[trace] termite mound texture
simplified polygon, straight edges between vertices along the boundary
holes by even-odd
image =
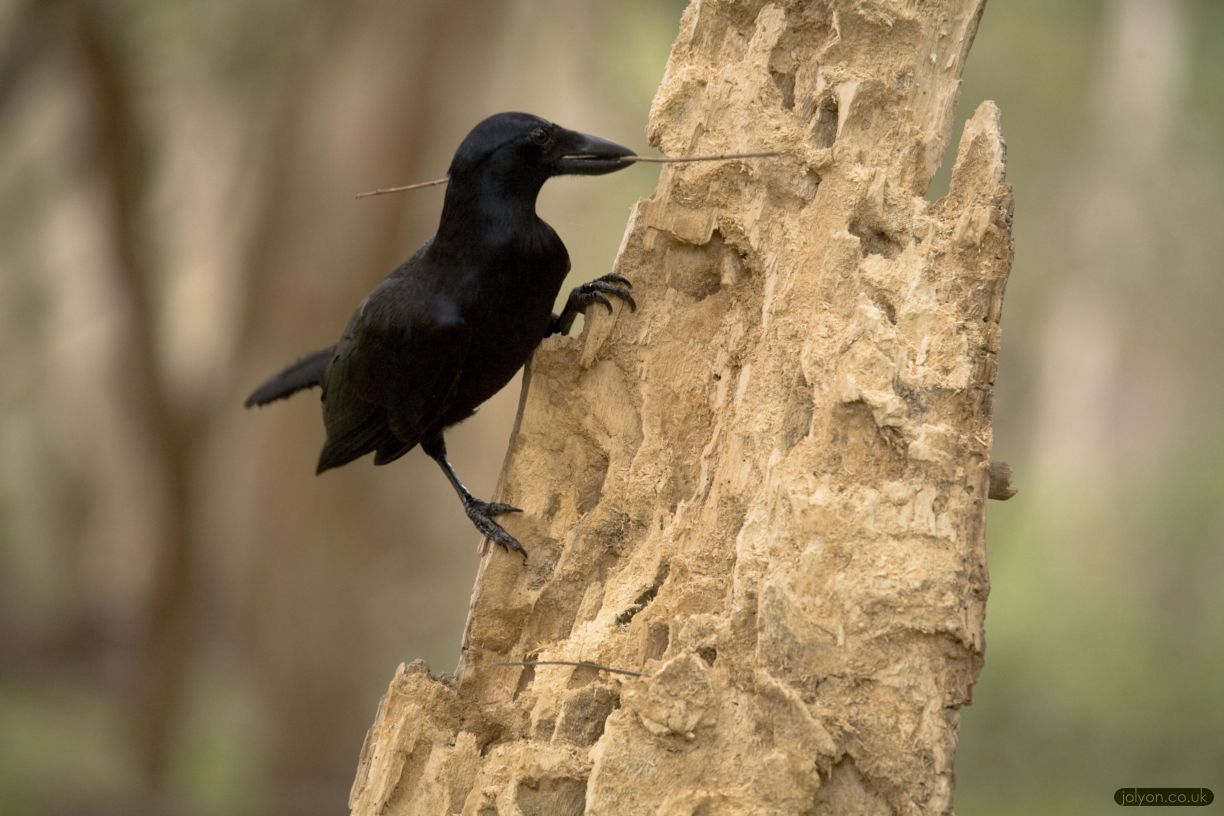
[[[1003,290],[1011,259],[1011,203],[997,108],[985,102],[963,129],[948,196],[930,203],[923,196],[951,134],[951,111],[981,6],[979,0],[930,0],[918,6],[861,0],[765,3],[700,0],[686,10],[649,122],[652,143],[668,154],[781,150],[782,158],[666,167],[654,194],[635,207],[615,269],[635,283],[638,312],[593,313],[581,338],[552,338],[537,353],[498,497],[525,510],[504,521],[531,551],[527,563],[496,549],[483,557],[457,677],[435,678],[420,664],[399,670],[370,732],[353,792],[352,811],[361,814],[865,814],[950,812],[958,716],[981,669],[987,580],[982,526],[991,437],[990,410]]]

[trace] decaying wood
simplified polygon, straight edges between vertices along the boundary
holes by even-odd
[[[397,672],[367,740],[350,804],[356,814],[575,814],[944,813],[951,809],[958,715],[981,668],[987,580],[983,524],[989,473],[991,402],[1004,285],[1011,260],[1011,203],[997,108],[985,102],[963,130],[948,195],[932,204],[922,198],[949,139],[959,79],[981,9],[981,1],[698,2],[687,9],[649,122],[650,141],[667,155],[779,148],[780,160],[664,168],[656,193],[635,208],[615,267],[634,282],[639,311],[594,315],[581,339],[550,339],[536,355],[498,498],[525,509],[506,523],[531,552],[528,562],[494,549],[483,557],[457,677],[435,679],[419,662]],[[639,678],[545,661],[589,662],[643,673]]]

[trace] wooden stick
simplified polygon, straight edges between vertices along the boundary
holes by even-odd
[[[618,160],[628,162],[665,163],[681,163],[774,157],[782,155],[781,151],[754,152],[700,156],[672,157],[630,156],[618,157]],[[438,179],[401,186],[378,189],[357,194],[356,199],[392,193],[407,191],[446,184],[449,177],[444,177]]]
[[[672,163],[679,163],[724,160],[775,157],[782,155],[781,151],[765,151],[761,152],[755,152],[702,156],[668,157],[628,156],[620,160],[631,162]]]
[[[390,193],[400,192],[446,184],[449,180],[447,176],[439,179],[396,187],[382,188],[357,194],[357,199]]]

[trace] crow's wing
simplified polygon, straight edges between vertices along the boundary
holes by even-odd
[[[319,473],[376,450],[376,464],[383,464],[401,456],[417,444],[425,433],[432,430],[451,403],[468,351],[470,331],[449,299],[426,295],[407,277],[390,277],[370,294],[350,321],[330,363],[324,385],[324,416],[328,438],[320,457]]]

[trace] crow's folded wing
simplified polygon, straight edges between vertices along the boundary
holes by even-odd
[[[413,448],[426,432],[432,431],[451,403],[468,352],[470,331],[450,302],[436,297],[423,297],[408,279],[389,277],[363,302],[348,325],[331,361],[324,384],[324,417],[329,437],[320,457],[319,471],[343,464],[371,451],[377,451],[376,464],[389,462]]]

